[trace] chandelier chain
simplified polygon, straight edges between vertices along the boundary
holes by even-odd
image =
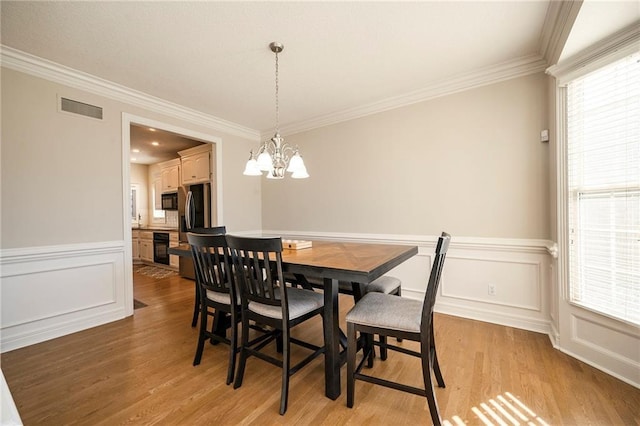
[[[279,68],[278,57],[278,53],[276,50],[275,55],[275,95],[276,117],[276,133],[279,133]]]

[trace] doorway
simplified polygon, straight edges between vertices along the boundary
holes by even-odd
[[[213,144],[211,166],[215,169],[214,181],[211,186],[211,205],[212,219],[217,223],[223,223],[222,208],[222,139],[216,136],[206,134],[144,117],[123,113],[122,120],[122,154],[124,209],[123,213],[124,241],[128,242],[132,241],[132,219],[131,215],[132,203],[130,195],[131,181],[130,163],[131,159],[131,126],[136,125],[148,127],[182,136],[182,137]],[[125,254],[124,264],[125,268],[125,310],[127,316],[133,315],[133,269],[132,244],[125,244],[124,250]]]

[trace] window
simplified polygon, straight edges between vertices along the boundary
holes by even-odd
[[[137,187],[134,185],[132,185],[130,194],[131,198],[131,217],[132,221],[136,221],[138,220],[137,213]]]
[[[612,317],[640,325],[640,54],[636,53],[568,83],[567,88],[567,128],[569,251],[569,294],[571,302]]]
[[[161,194],[158,190],[158,185],[154,184],[152,187],[152,200],[154,200],[153,207],[153,219],[154,223],[165,223],[165,210],[157,209],[161,204],[160,198]]]

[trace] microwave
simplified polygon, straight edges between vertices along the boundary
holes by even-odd
[[[178,210],[178,194],[179,193],[175,192],[173,193],[169,193],[161,194],[161,198],[162,210]]]

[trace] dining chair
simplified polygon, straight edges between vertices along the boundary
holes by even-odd
[[[233,382],[238,348],[238,323],[240,319],[240,300],[232,271],[230,255],[224,234],[203,234],[187,233],[188,241],[191,247],[197,284],[200,296],[200,325],[197,348],[193,363],[194,367],[200,364],[203,353],[205,341],[209,339],[229,344],[230,348],[226,384]],[[229,339],[213,332],[217,321],[223,321],[223,316],[219,313],[225,313],[230,315],[231,334]],[[214,316],[210,330],[208,330],[208,316]]]
[[[360,380],[406,392],[426,396],[432,420],[434,425],[442,425],[438,409],[431,373],[433,372],[439,387],[445,387],[437,356],[433,327],[433,309],[446,255],[452,237],[444,231],[437,242],[433,264],[427,286],[424,302],[380,293],[368,293],[346,314],[347,330],[347,406],[351,408],[354,404],[355,388],[355,381]],[[424,389],[360,373],[369,357],[367,353],[356,367],[356,353],[358,349],[356,342],[357,332],[404,338],[408,340],[420,342],[420,351],[414,351],[403,347],[386,344],[389,349],[421,358]],[[365,346],[365,351],[372,349]]]
[[[401,280],[392,276],[385,275],[378,278],[365,286],[365,292],[378,292],[388,294],[400,295],[400,291]],[[322,278],[317,277],[294,275],[289,273],[285,273],[285,279],[292,284],[308,289],[324,289],[324,282]],[[345,281],[339,281],[339,293],[346,294],[354,296],[354,301],[357,302],[362,296],[358,290],[352,283]]]
[[[241,297],[242,339],[240,350],[240,358],[234,388],[242,386],[247,358],[254,356],[282,368],[282,379],[280,409],[281,416],[287,411],[289,380],[292,375],[319,355],[324,353],[324,346],[318,346],[291,337],[291,328],[318,315],[322,317],[324,325],[324,296],[309,290],[286,286],[282,269],[282,238],[252,238],[227,235],[227,240],[239,284]],[[294,366],[291,366],[291,343],[310,349],[312,353]],[[282,338],[282,358],[276,358],[260,351],[271,342]],[[250,340],[249,335],[250,321],[273,328],[270,332]]]
[[[401,296],[401,280],[395,276],[383,275],[370,283],[363,287],[356,283],[352,283],[344,281],[339,281],[338,291],[342,294],[347,294],[353,296],[355,304],[359,301],[365,293],[373,292]],[[289,274],[284,274],[287,281],[295,285],[308,289],[324,289],[324,282],[322,278],[311,277]],[[388,355],[386,340],[386,336],[379,336],[380,355],[382,360],[386,360]],[[371,352],[371,363],[372,361],[375,353]],[[402,338],[397,338],[398,343],[402,341]]]
[[[197,234],[226,234],[226,226],[218,226],[214,227],[201,227],[193,228],[188,231],[189,232]],[[191,327],[197,327],[199,313],[201,309],[200,302],[200,293],[196,275],[195,295],[194,308]]]

